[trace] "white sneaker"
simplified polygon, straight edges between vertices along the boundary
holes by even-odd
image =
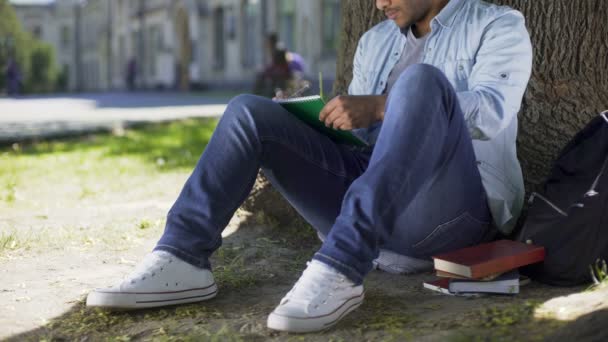
[[[211,271],[193,266],[164,251],[155,251],[145,256],[142,262],[137,266],[133,273],[126,278],[121,284],[105,289],[97,289],[88,294],[86,305],[90,307],[100,307],[114,309],[138,309],[164,306],[202,301],[212,298],[217,294],[217,286]]]
[[[333,268],[314,259],[308,266],[300,278],[275,309],[269,316],[267,322],[268,329],[301,333],[319,331],[330,327],[338,322],[342,318],[361,305],[364,297],[363,285],[355,286],[353,282]]]

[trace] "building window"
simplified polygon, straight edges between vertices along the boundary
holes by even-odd
[[[60,37],[61,41],[61,45],[63,48],[67,48],[70,46],[71,40],[71,31],[69,26],[65,25],[61,27]]]
[[[214,46],[215,54],[214,67],[217,69],[224,69],[225,65],[225,33],[224,16],[224,12],[223,8],[219,7],[215,9],[213,19],[214,17]]]
[[[341,23],[340,6],[340,0],[324,0],[322,3],[322,23],[323,55],[336,55],[339,44],[340,27]]]
[[[241,47],[242,51],[241,56],[242,58],[241,63],[243,67],[250,68],[255,67],[257,62],[256,58],[262,45],[259,40],[260,36],[259,34],[258,21],[257,19],[259,15],[258,5],[257,0],[242,0],[241,29],[242,32],[241,37]]]
[[[296,0],[284,0],[278,3],[279,7],[279,22],[279,38],[288,50],[293,51],[297,50],[295,35],[295,20]]]
[[[127,62],[126,49],[126,39],[124,35],[120,35],[118,39],[118,58],[119,68],[116,68],[117,76],[123,75],[124,71],[126,75],[127,66],[128,60]]]
[[[42,39],[43,32],[42,27],[38,26],[34,26],[32,32],[35,38],[36,37],[38,39]]]
[[[232,40],[236,39],[237,31],[237,20],[234,8],[233,6],[229,6],[226,11],[225,20],[225,27],[226,35],[227,39]]]
[[[149,40],[147,45],[148,49],[146,54],[147,60],[147,71],[151,77],[157,76],[156,75],[157,55],[161,52],[162,46],[162,34],[161,27],[157,25],[149,27]]]
[[[191,39],[190,44],[190,62],[193,63],[198,63],[200,57],[199,48],[197,40],[193,39]]]

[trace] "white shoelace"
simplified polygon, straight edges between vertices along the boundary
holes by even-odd
[[[327,266],[308,262],[307,267],[300,278],[289,293],[281,300],[281,305],[288,301],[304,305],[306,312],[315,299],[320,300],[316,307],[320,304],[325,304],[328,298],[333,296],[334,292],[340,289],[348,286],[352,286],[351,282],[338,272],[331,269]],[[318,296],[323,293],[323,297]]]
[[[132,284],[136,282],[141,280],[145,280],[150,277],[154,277],[157,272],[162,272],[166,265],[173,262],[172,256],[167,253],[152,253],[144,258],[144,259],[136,268],[125,280],[126,281]]]

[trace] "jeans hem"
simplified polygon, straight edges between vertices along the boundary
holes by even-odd
[[[157,251],[164,251],[169,253],[173,255],[183,261],[196,267],[203,269],[207,269],[211,271],[211,265],[208,259],[205,258],[203,259],[196,258],[181,250],[174,247],[162,244],[163,245],[158,245],[152,250]]]
[[[314,254],[313,259],[319,261],[328,265],[334,268],[356,284],[354,285],[362,285],[364,276],[357,271],[353,268],[327,255],[318,252]]]

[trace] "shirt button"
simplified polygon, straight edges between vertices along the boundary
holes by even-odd
[[[460,70],[464,70],[464,67],[461,65],[459,65],[458,69]]]

